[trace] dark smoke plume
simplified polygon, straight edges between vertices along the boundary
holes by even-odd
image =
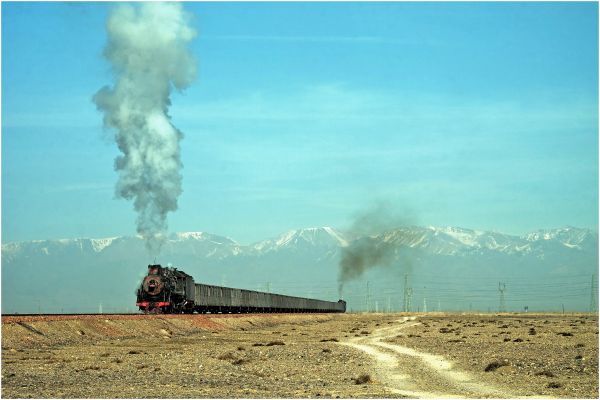
[[[396,245],[386,242],[376,235],[410,224],[415,221],[409,216],[413,213],[405,212],[401,214],[393,211],[393,206],[387,202],[379,202],[365,211],[357,213],[349,233],[359,237],[341,250],[341,257],[339,265],[338,286],[340,298],[342,295],[344,284],[351,280],[360,278],[366,270],[378,266],[383,267],[390,266],[396,258]]]
[[[93,99],[99,110],[104,111],[104,124],[115,131],[115,140],[122,154],[115,159],[115,168],[119,175],[115,196],[133,201],[137,214],[137,232],[143,237],[150,252],[157,255],[166,237],[167,225],[167,213],[177,210],[177,200],[182,191],[181,180],[180,140],[183,134],[174,127],[168,114],[170,104],[170,94],[173,89],[183,90],[195,79],[196,65],[186,46],[195,36],[195,32],[189,25],[189,18],[179,3],[142,3],[136,6],[122,5],[115,7],[107,22],[108,43],[103,54],[110,61],[115,77],[115,86],[102,88]]]

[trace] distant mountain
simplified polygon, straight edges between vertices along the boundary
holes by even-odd
[[[571,227],[537,231],[521,236],[513,236],[495,232],[482,231],[453,227],[407,227],[387,232],[377,236],[383,241],[413,248],[423,249],[434,254],[451,255],[466,255],[475,253],[494,252],[509,254],[524,254],[533,253],[540,257],[544,257],[544,251],[552,250],[553,251],[569,249],[580,250],[590,250],[597,246],[598,240],[598,234],[590,230]]]
[[[456,282],[458,277],[466,277],[455,283],[452,290],[467,293],[474,287],[497,284],[497,277],[518,278],[520,282],[540,282],[549,277],[585,276],[596,272],[598,267],[598,234],[592,230],[570,227],[540,230],[520,236],[454,227],[403,227],[371,236],[369,240],[395,247],[395,264],[388,268],[374,268],[363,277],[383,285],[391,282],[389,274],[393,272],[397,282],[399,274],[410,273],[414,286],[433,287],[432,282]],[[30,312],[40,309],[54,312],[96,310],[102,302],[104,310],[132,308],[134,292],[147,264],[156,261],[149,258],[140,237],[112,237],[99,239],[76,239],[44,240],[2,244],[2,312]],[[183,232],[170,235],[156,262],[171,263],[194,276],[196,281],[265,290],[272,284],[276,291],[292,294],[317,296],[337,300],[338,264],[342,251],[362,239],[329,227],[294,229],[273,238],[244,246],[229,238],[204,232]],[[362,284],[358,281],[348,283],[355,293]],[[361,308],[362,301],[358,296],[355,301],[348,299],[354,307]],[[497,301],[491,285],[493,298],[490,302]]]
[[[280,251],[286,249],[296,251],[300,249],[313,248],[317,248],[344,247],[348,245],[348,241],[342,233],[330,227],[323,227],[319,228],[311,228],[291,230],[275,238],[259,242],[250,247],[261,253],[276,251]]]

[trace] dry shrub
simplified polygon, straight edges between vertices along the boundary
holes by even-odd
[[[361,374],[356,378],[352,378],[353,381],[354,379],[355,384],[359,385],[362,384],[366,384],[372,382],[372,379],[370,375],[368,374]]]
[[[286,344],[282,341],[272,341],[266,344],[266,346],[285,345]]]
[[[248,360],[242,359],[239,359],[232,361],[232,364],[235,365],[240,365],[248,362]]]
[[[539,376],[554,377],[555,377],[555,374],[550,371],[545,370],[543,371],[537,372],[533,375]]]
[[[585,344],[581,343],[579,343],[575,345],[575,348],[581,348],[585,347]]]
[[[536,335],[537,333],[535,329],[534,328],[530,328],[529,331],[529,335]]]
[[[335,338],[331,338],[327,339],[321,339],[320,342],[339,342],[339,340]]]
[[[127,354],[133,355],[136,354],[141,354],[141,352],[137,350],[130,350]]]
[[[218,356],[217,359],[222,360],[232,360],[237,358],[232,352],[228,352]]]
[[[245,348],[242,346],[240,346],[236,348],[238,349],[236,350],[241,351],[245,351]]]
[[[260,343],[255,343],[251,346],[255,347],[260,346],[264,346],[264,344]]]
[[[326,348],[321,351],[324,353],[331,353],[331,350]]]
[[[366,335],[370,334],[370,332],[366,331],[362,330],[364,331],[361,331],[361,334]]]
[[[573,336],[573,334],[569,332],[558,332],[557,334],[565,337],[569,337]]]
[[[494,371],[500,367],[509,365],[510,364],[506,361],[494,361],[490,363],[489,363],[484,370],[486,372],[490,372]]]
[[[561,388],[562,386],[562,384],[558,382],[551,382],[546,386],[549,388],[558,389],[556,388]]]
[[[519,338],[517,338],[512,341],[514,342],[523,342],[523,339]]]

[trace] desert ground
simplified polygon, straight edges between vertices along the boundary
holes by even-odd
[[[132,315],[2,317],[2,398],[198,398],[449,398],[454,397],[487,398],[546,397],[555,398],[598,398],[598,320],[596,315],[582,314],[390,314],[283,314],[154,316]]]

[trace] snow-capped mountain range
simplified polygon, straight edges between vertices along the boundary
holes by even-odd
[[[599,234],[591,230],[571,227],[541,230],[517,236],[488,231],[483,231],[454,227],[419,227],[413,226],[394,229],[371,237],[384,242],[394,244],[400,248],[405,247],[441,255],[462,255],[485,252],[495,252],[509,254],[535,253],[541,257],[545,248],[552,247],[563,249],[582,250],[597,247]],[[291,230],[276,237],[248,245],[243,245],[230,238],[204,232],[183,232],[170,235],[163,250],[168,252],[187,249],[198,256],[209,258],[223,258],[242,255],[258,256],[273,252],[339,248],[347,247],[352,244],[352,236],[330,227],[321,227]],[[66,251],[75,251],[93,253],[109,253],[137,242],[142,243],[141,237],[112,237],[96,239],[79,238],[75,239],[40,240],[2,244],[2,260],[8,262],[20,256],[44,255],[59,254]]]

